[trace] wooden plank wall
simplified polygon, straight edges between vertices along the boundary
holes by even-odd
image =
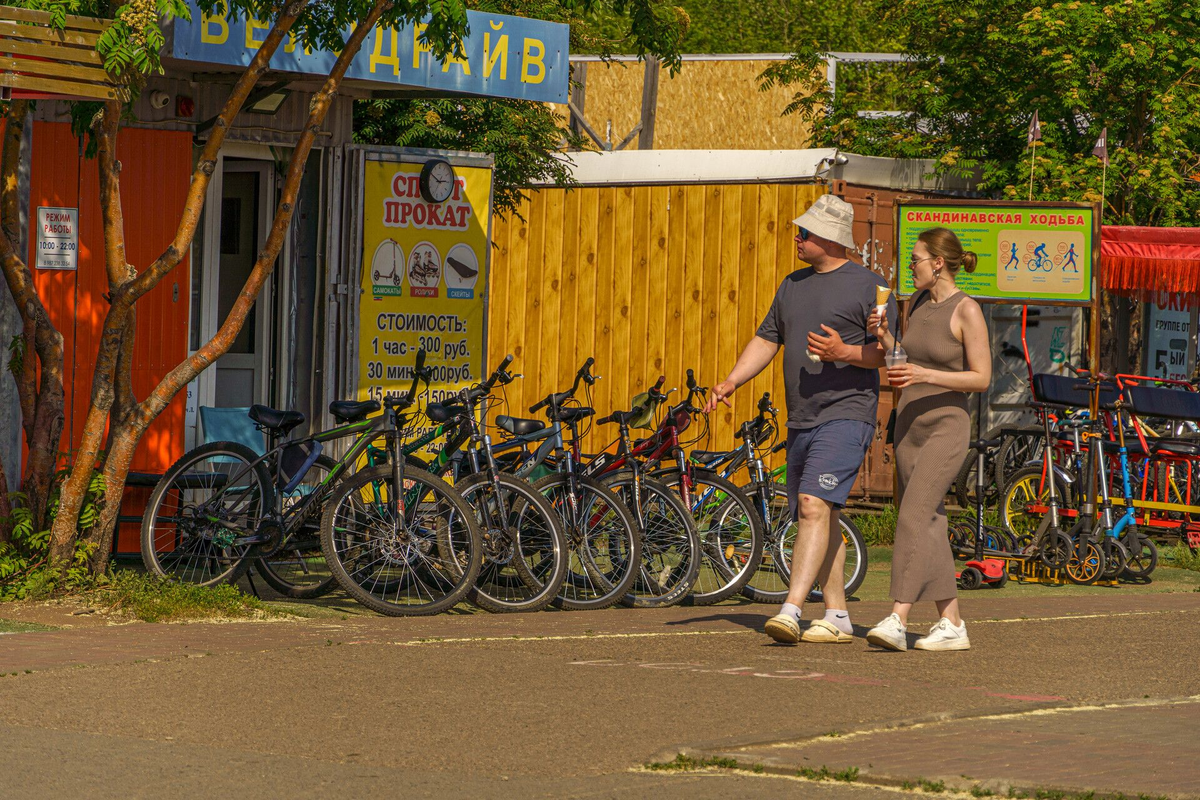
[[[772,184],[576,188],[571,191],[551,189],[532,192],[517,216],[495,221],[488,332],[488,358],[497,363],[507,352],[516,356],[515,370],[526,376],[509,388],[510,414],[528,417],[527,408],[550,392],[567,388],[583,360],[593,355],[599,376],[592,402],[600,415],[629,407],[631,398],[666,374],[668,388],[684,386],[686,369],[694,369],[698,380],[707,387],[723,379],[758,326],[782,278],[797,268],[791,222],[825,191],[823,186]],[[717,448],[733,447],[736,426],[753,416],[761,393],[770,390],[783,419],[782,358],[735,395],[734,408],[715,412],[709,439],[695,446]],[[610,426],[590,433],[588,448],[600,449],[615,436]]]

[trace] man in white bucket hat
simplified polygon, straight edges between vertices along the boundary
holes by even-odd
[[[799,228],[795,240],[797,257],[812,266],[790,274],[781,284],[764,319],[724,382],[715,385],[706,409],[712,411],[719,402],[729,406],[728,396],[763,370],[783,346],[788,423],[787,455],[789,504],[798,526],[793,552],[789,593],[780,613],[766,623],[765,632],[779,642],[849,643],[852,632],[845,596],[844,571],[846,553],[838,518],[875,434],[879,386],[878,369],[884,365],[884,350],[866,330],[866,321],[876,304],[876,286],[888,286],[884,279],[848,257],[854,246],[852,205],[832,195],[823,195],[793,223]],[[827,613],[801,632],[800,621],[803,605],[815,581],[820,584]],[[888,298],[888,318],[897,319],[895,300]]]

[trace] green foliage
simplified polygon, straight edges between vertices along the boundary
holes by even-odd
[[[1100,163],[1090,152],[1102,127],[1108,127],[1109,165],[1105,222],[1121,224],[1191,225],[1200,214],[1200,102],[1196,76],[1200,69],[1200,6],[1179,0],[1078,0],[1039,5],[1013,0],[948,6],[941,0],[868,0],[860,6],[896,32],[900,50],[913,58],[893,69],[894,96],[903,97],[905,114],[880,118],[860,118],[858,111],[878,109],[877,98],[848,91],[831,97],[819,68],[819,49],[801,46],[790,61],[763,74],[763,86],[789,82],[799,89],[790,110],[813,125],[815,143],[869,155],[934,158],[943,172],[978,172],[983,190],[1008,199],[1027,198],[1032,157],[1026,146],[1026,130],[1034,109],[1039,112],[1044,138],[1034,157],[1034,199],[1099,201],[1102,178]]]
[[[850,519],[862,534],[865,542],[869,546],[891,546],[894,542],[894,538],[898,516],[897,508],[893,505],[887,505],[877,514],[851,514]]]
[[[495,99],[360,100],[355,109],[355,138],[359,142],[490,153],[494,158],[494,209],[501,214],[514,213],[521,201],[524,187],[535,182],[552,182],[558,185],[571,185],[569,163],[557,151],[565,134],[576,147],[583,144],[562,126],[562,118],[545,104],[518,100]]]
[[[679,753],[672,762],[652,762],[645,765],[647,769],[654,771],[691,771],[708,768],[736,769],[738,765],[736,759],[720,757],[711,757],[698,759],[683,753]]]
[[[32,513],[27,504],[27,497],[19,492],[9,494],[13,510],[6,521],[12,530],[12,544],[0,544],[0,601],[41,599],[59,591],[67,591],[90,586],[92,579],[88,564],[95,544],[84,540],[83,534],[95,525],[104,506],[105,482],[103,475],[94,469],[82,504],[72,559],[65,571],[54,570],[49,564],[50,529],[35,530]],[[53,519],[58,508],[62,483],[69,472],[69,467],[64,467],[56,473],[47,508],[47,519]]]
[[[798,770],[797,775],[806,779],[816,781],[831,780],[848,783],[857,781],[859,774],[859,767],[849,767],[839,771],[832,771],[824,765],[818,769],[807,767],[802,767]]]
[[[1161,559],[1164,565],[1187,570],[1200,571],[1200,550],[1194,550],[1183,543],[1179,543],[1163,550],[1161,554]]]
[[[128,79],[132,74],[139,77],[163,73],[159,53],[165,42],[162,25],[174,19],[190,19],[190,10],[182,0],[132,0],[116,8],[112,23],[99,38],[96,49],[103,59],[106,70],[114,77]]]
[[[212,587],[203,587],[170,581],[154,576],[122,569],[99,581],[87,594],[89,600],[110,610],[123,612],[145,622],[171,622],[225,619],[259,619],[272,616],[272,612],[257,598],[245,595],[234,586],[226,584]]]
[[[24,370],[24,360],[27,348],[26,341],[23,334],[16,334],[10,341],[8,346],[9,356],[7,367],[9,371],[19,381]]]
[[[779,53],[811,48],[826,51],[860,51],[889,49],[891,27],[874,14],[864,13],[860,4],[833,2],[826,0],[676,0],[688,22],[686,35],[681,44],[681,52],[706,54],[729,53]],[[624,21],[610,10],[601,8],[591,18],[594,35],[578,52],[595,53],[635,53],[625,37]]]

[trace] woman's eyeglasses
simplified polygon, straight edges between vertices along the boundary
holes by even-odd
[[[928,260],[932,260],[937,257],[926,257],[924,258],[912,258],[909,263],[910,267],[915,265],[923,261]]]

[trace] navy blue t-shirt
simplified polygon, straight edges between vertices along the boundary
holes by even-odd
[[[873,344],[877,339],[867,334],[866,322],[875,305],[875,287],[889,285],[883,278],[860,264],[849,261],[832,271],[821,273],[812,268],[797,270],[783,281],[756,335],[768,341],[783,345],[788,427],[800,429],[812,428],[832,420],[858,420],[874,425],[876,421],[879,386],[878,371],[838,362],[811,362],[806,353],[809,331],[825,335],[822,324],[836,330],[847,345]],[[889,297],[887,314],[890,330],[896,328],[897,306],[894,297]]]

